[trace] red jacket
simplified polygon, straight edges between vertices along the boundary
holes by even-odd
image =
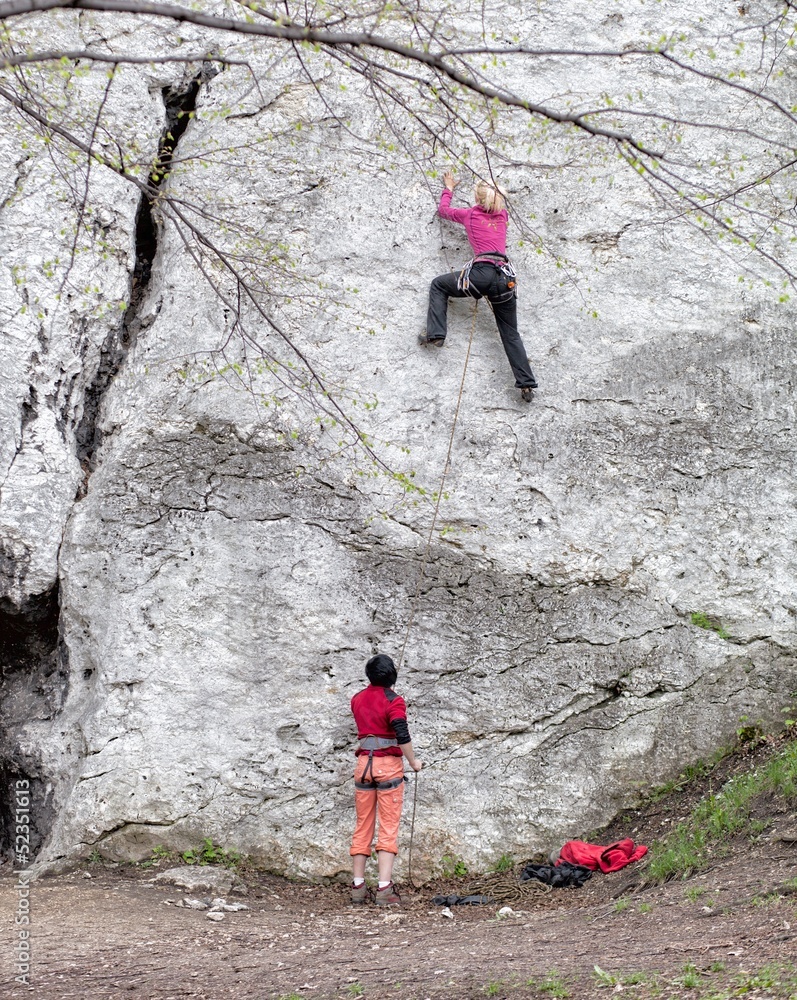
[[[556,865],[565,862],[586,867],[593,871],[598,870],[607,873],[619,870],[627,865],[640,859],[647,853],[648,849],[644,844],[635,847],[633,839],[628,838],[606,847],[577,840],[568,841],[562,848]]]
[[[404,699],[389,688],[374,685],[370,685],[351,698],[351,706],[360,739],[368,735],[390,739],[397,739],[400,744],[410,742],[406,719],[406,705]],[[403,756],[399,745],[373,751],[374,756]],[[370,752],[366,750],[357,750],[357,755]]]

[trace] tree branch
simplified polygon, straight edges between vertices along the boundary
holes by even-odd
[[[218,17],[168,3],[152,3],[145,0],[6,0],[0,7],[0,22],[21,14],[57,9],[84,10],[154,16],[232,33],[335,47],[372,48],[392,53],[411,61],[427,65],[472,92],[510,107],[515,107],[562,124],[571,124],[591,135],[626,143],[643,156],[661,156],[629,134],[591,124],[585,121],[581,113],[560,112],[482,83],[452,66],[446,61],[447,51],[433,53],[407,46],[385,37],[364,32],[346,33],[289,24],[257,22]]]

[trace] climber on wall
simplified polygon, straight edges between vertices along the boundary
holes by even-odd
[[[392,881],[392,870],[398,850],[398,831],[403,801],[403,757],[417,773],[423,764],[415,757],[407,724],[405,701],[392,690],[398,674],[390,656],[379,654],[368,660],[365,673],[371,684],[352,698],[351,707],[357,727],[359,745],[355,770],[355,794],[356,824],[350,851],[353,861],[352,903],[365,903],[371,894],[365,883],[366,863],[371,854],[378,813],[379,831],[376,846],[378,865],[378,884],[374,901],[380,906],[401,904],[401,899]]]
[[[450,205],[454,189],[459,183],[450,171],[444,175],[444,187],[438,207],[439,216],[464,226],[474,255],[458,275],[454,271],[440,275],[431,282],[428,308],[426,332],[418,337],[422,345],[442,346],[447,333],[447,306],[449,297],[486,297],[491,305],[504,348],[523,400],[529,401],[537,384],[517,328],[516,275],[506,254],[506,236],[508,217],[503,197],[497,188],[483,181],[476,183],[473,193],[476,205],[467,209],[452,209]]]

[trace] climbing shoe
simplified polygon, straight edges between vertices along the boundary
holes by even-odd
[[[371,897],[371,891],[365,883],[359,885],[355,885],[352,882],[350,897],[353,904],[363,904]]]
[[[445,338],[430,338],[424,334],[420,334],[418,337],[418,343],[422,346],[427,346],[442,347]]]
[[[533,398],[533,387],[521,387],[521,399],[526,402],[530,402]]]
[[[401,899],[392,881],[385,888],[377,888],[375,895],[375,902],[377,906],[401,905]]]

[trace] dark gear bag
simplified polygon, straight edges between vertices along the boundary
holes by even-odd
[[[496,281],[494,286],[489,295],[489,300],[494,303],[504,303],[517,296],[517,276],[512,264],[507,260],[506,264],[496,268]]]

